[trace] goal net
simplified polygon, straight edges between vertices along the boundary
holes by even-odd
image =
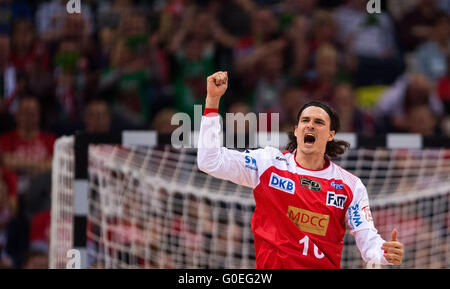
[[[251,189],[214,178],[199,171],[196,165],[196,150],[191,149],[175,150],[168,146],[153,148],[104,145],[89,145],[89,207],[87,230],[88,268],[254,268],[255,257],[250,223],[254,207],[254,202]],[[373,218],[378,231],[384,239],[389,239],[392,230],[397,227],[399,240],[405,244],[404,262],[399,268],[450,268],[450,149],[351,149],[336,162],[361,178],[368,190]],[[63,139],[55,147],[55,167],[53,175],[52,227],[50,263],[52,268],[65,268],[66,251],[72,247],[72,209],[73,151],[69,139]],[[351,235],[345,234],[341,268],[366,268],[364,263]]]

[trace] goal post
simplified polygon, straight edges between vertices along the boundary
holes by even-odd
[[[56,140],[54,146],[54,155],[52,167],[51,207],[50,249],[49,252],[49,268],[66,268],[67,261],[66,256],[67,252],[73,248],[73,208],[74,186],[74,139],[72,135],[67,137],[62,137]]]
[[[135,134],[132,141],[123,134],[106,144],[98,139],[86,138],[83,146],[75,145],[78,136],[59,139],[55,145],[52,196],[52,214],[50,260],[50,268],[66,268],[68,257],[67,250],[79,248],[84,254],[82,268],[254,268],[254,257],[253,237],[250,224],[254,208],[254,202],[251,189],[212,177],[198,170],[195,149],[175,149],[167,145],[158,145],[157,137],[146,135],[141,138]],[[344,137],[351,140],[352,148],[340,158],[336,162],[362,179],[367,188],[373,220],[382,238],[389,239],[391,230],[397,227],[399,240],[405,244],[404,262],[399,268],[448,268],[450,264],[450,149],[445,147],[445,141],[411,135],[388,135],[382,138],[372,139],[349,134]],[[345,234],[341,268],[366,268],[352,236]],[[85,160],[85,167],[76,166],[81,155]],[[76,211],[84,213],[84,222],[76,215]],[[85,172],[84,179],[77,177],[81,168]],[[84,204],[84,208],[75,209],[76,202]],[[74,185],[81,180],[85,180],[85,185]],[[85,154],[75,152],[82,147]],[[84,201],[78,200],[80,196],[84,196]]]

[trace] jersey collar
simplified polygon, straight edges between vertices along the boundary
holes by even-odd
[[[331,162],[327,155],[324,156],[325,162],[324,167],[321,169],[317,170],[313,170],[307,169],[301,166],[296,160],[296,156],[297,150],[294,150],[293,155],[294,161],[298,168],[307,172],[315,174],[315,173],[319,174],[323,173],[328,172],[331,166]]]

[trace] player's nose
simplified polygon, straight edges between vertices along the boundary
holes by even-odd
[[[309,121],[309,122],[305,124],[306,131],[311,130],[315,129],[314,128],[312,121]]]

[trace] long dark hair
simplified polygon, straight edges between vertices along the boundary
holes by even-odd
[[[302,107],[298,113],[297,118],[297,124],[303,111],[307,108],[313,106],[321,108],[326,111],[330,118],[330,130],[333,131],[338,132],[340,128],[340,119],[337,113],[330,105],[325,102],[319,101],[312,101],[307,103]],[[348,142],[340,140],[336,140],[332,139],[334,140],[328,142],[326,146],[326,150],[325,154],[330,157],[334,158],[338,157],[344,153],[351,146]],[[289,134],[289,142],[285,149],[292,153],[298,146],[297,139],[292,130]]]

